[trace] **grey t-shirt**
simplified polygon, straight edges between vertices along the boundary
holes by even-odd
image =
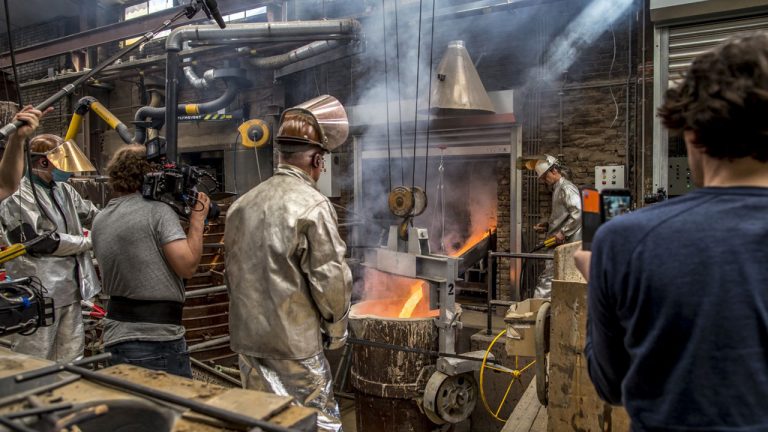
[[[169,265],[163,253],[162,246],[171,242],[187,238],[176,214],[167,204],[146,199],[135,193],[112,199],[94,220],[92,234],[94,251],[100,267],[104,292],[112,296],[121,296],[139,300],[159,300],[183,302],[185,298],[183,281]],[[184,326],[149,323],[130,323],[105,319],[103,337],[105,346],[128,341],[166,341],[178,339],[184,335]]]

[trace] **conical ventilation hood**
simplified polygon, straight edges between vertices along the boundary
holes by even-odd
[[[458,112],[495,113],[494,107],[485,89],[462,40],[451,41],[436,71],[436,77],[433,81],[431,92],[431,108],[433,112],[453,111]]]

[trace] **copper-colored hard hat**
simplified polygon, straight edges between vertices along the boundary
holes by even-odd
[[[279,129],[276,137],[281,149],[291,148],[296,149],[301,146],[312,145],[318,146],[329,152],[334,150],[346,141],[349,130],[348,118],[343,106],[337,99],[329,95],[323,95],[286,110],[282,115]]]

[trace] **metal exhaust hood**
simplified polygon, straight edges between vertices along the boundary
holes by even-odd
[[[462,40],[457,40],[450,42],[436,71],[436,75],[431,90],[431,111],[435,113],[468,114],[495,113],[494,107],[485,89]]]

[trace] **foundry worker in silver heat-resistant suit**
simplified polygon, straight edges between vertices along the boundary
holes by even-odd
[[[323,156],[343,143],[348,133],[347,117],[342,105],[334,98],[326,94],[283,112],[276,140],[280,156],[280,163],[274,175],[238,199],[228,211],[225,237],[227,278],[229,288],[231,349],[239,354],[240,373],[245,387],[294,397],[296,403],[319,410],[317,427],[323,431],[341,431],[340,410],[333,395],[331,370],[322,349],[340,349],[346,341],[352,282],[351,273],[344,259],[346,247],[338,232],[337,216],[329,200],[315,186],[324,167]]]
[[[534,167],[540,181],[547,185],[552,191],[552,199],[551,212],[547,222],[533,226],[537,232],[546,232],[546,239],[555,238],[557,245],[579,241],[582,233],[581,202],[578,188],[563,175],[563,168],[558,160],[552,156],[546,155],[545,159],[539,160]],[[544,271],[540,274],[534,295],[535,298],[551,298],[551,285],[554,274],[554,264],[552,260],[547,260]],[[553,253],[552,248],[547,253]]]
[[[66,182],[72,172],[96,170],[72,141],[65,142],[58,136],[45,134],[34,137],[29,143],[31,154],[31,182],[26,176],[22,179],[19,190],[0,204],[0,224],[7,240],[12,243],[24,242],[40,236],[45,237],[29,249],[27,254],[7,262],[5,266],[9,276],[14,279],[33,276],[38,278],[47,291],[45,295],[53,298],[55,319],[52,326],[38,328],[33,335],[13,335],[12,350],[60,362],[68,362],[82,357],[84,348],[84,332],[80,304],[80,299],[90,299],[101,290],[91,257],[92,240],[84,234],[83,226],[91,223],[99,211],[90,201],[84,200],[74,188]]]

